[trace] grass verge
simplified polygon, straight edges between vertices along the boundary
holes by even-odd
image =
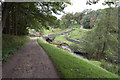
[[[9,56],[13,55],[13,53],[14,53],[28,41],[29,41],[29,37],[27,36],[19,36],[9,35],[3,34],[2,37],[2,61],[3,63],[7,61],[5,60],[7,60]]]
[[[94,64],[97,62],[93,62],[92,60],[92,62],[80,57],[78,57],[68,53],[68,52],[62,50],[50,44],[46,43],[45,43],[41,40],[39,39],[37,40],[40,45],[41,45],[51,58],[53,61],[53,62],[58,70],[64,78],[98,78],[98,79],[97,80],[101,80],[103,79],[99,79],[100,78],[118,78],[118,76],[110,72],[109,72],[102,68],[98,65]]]

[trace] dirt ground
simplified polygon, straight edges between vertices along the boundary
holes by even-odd
[[[52,62],[45,51],[43,50],[41,46],[38,45],[40,44],[38,44],[36,39],[32,39],[27,43],[16,53],[7,60],[7,62],[2,65],[2,77],[5,78],[59,78],[59,76],[56,69],[53,64]]]

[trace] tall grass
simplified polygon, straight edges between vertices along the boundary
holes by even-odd
[[[7,58],[12,55],[21,47],[29,40],[29,37],[25,36],[19,36],[9,35],[3,34],[2,37],[2,61],[3,63],[6,62]]]

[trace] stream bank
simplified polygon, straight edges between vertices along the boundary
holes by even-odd
[[[50,43],[52,44],[57,46],[57,47],[68,51],[69,53],[79,57],[84,57],[82,58],[88,59],[87,54],[85,53],[79,52],[71,49],[69,45],[68,44],[64,42],[65,43]]]
[[[87,58],[88,58],[86,53],[84,53],[77,51],[71,49],[70,46],[69,44],[68,46],[68,44],[64,42],[60,43],[62,42],[55,43],[53,42],[56,37],[58,36],[65,35],[66,40],[76,44],[80,44],[80,42],[76,40],[70,39],[68,35],[68,33],[73,32],[71,31],[76,30],[71,27],[72,28],[68,31],[62,33],[56,34],[51,34],[47,36],[43,36],[43,40],[44,39],[49,43],[54,45],[58,45],[56,46],[60,48],[68,51],[72,54],[80,57]],[[82,29],[83,29],[83,28],[82,27]]]

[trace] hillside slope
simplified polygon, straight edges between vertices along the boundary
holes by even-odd
[[[109,72],[102,68],[98,65],[93,64],[92,62],[87,60],[80,57],[78,57],[68,53],[68,52],[62,50],[50,44],[45,43],[39,39],[38,38],[38,43],[42,46],[51,58],[53,61],[56,67],[64,78],[117,78],[118,76],[110,72]]]

